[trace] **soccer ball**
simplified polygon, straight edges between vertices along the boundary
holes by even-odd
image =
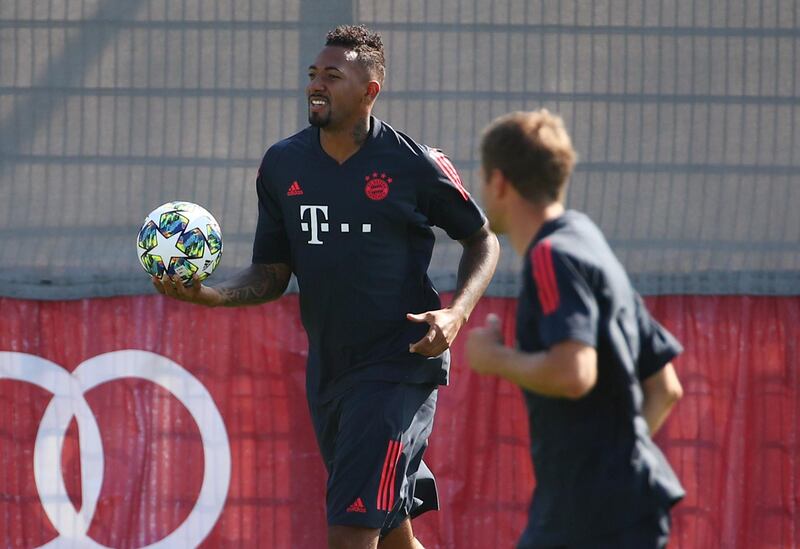
[[[179,275],[185,285],[189,285],[194,274],[202,281],[211,274],[219,263],[222,251],[222,235],[218,223],[206,209],[194,203],[176,201],[164,204],[152,211],[146,218],[137,238],[137,253],[139,260],[145,271],[152,275],[160,277],[165,273],[169,276]]]

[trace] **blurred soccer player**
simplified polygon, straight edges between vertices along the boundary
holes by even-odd
[[[259,214],[251,266],[214,288],[195,283],[187,289],[171,280],[154,279],[155,288],[166,295],[206,305],[251,305],[277,298],[285,291],[292,271],[298,279],[302,319],[308,335],[307,397],[320,449],[328,472],[327,495],[328,545],[333,548],[422,547],[413,535],[409,518],[439,506],[433,476],[422,460],[433,422],[438,386],[448,382],[449,347],[485,289],[495,269],[500,248],[483,215],[464,188],[454,166],[441,151],[419,144],[370,114],[384,79],[384,52],[380,36],[360,26],[341,26],[328,33],[326,45],[309,68],[307,90],[309,127],[269,148],[256,178]],[[452,305],[444,309],[426,273],[434,244],[433,226],[439,226],[464,246]]]
[[[685,495],[677,477],[651,439],[682,391],[670,361],[683,350],[677,341],[651,317],[599,229],[585,214],[563,208],[567,184],[576,155],[561,118],[544,111],[518,112],[499,118],[488,127],[481,142],[484,205],[493,231],[507,233],[513,249],[524,258],[522,290],[519,299],[516,325],[518,350],[502,346],[497,317],[487,318],[487,326],[471,331],[466,342],[469,365],[477,372],[505,377],[523,388],[529,413],[531,445],[536,481],[527,527],[519,542],[518,548],[616,548],[646,549],[666,546],[669,532],[669,509]]]

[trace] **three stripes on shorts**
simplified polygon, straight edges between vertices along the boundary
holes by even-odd
[[[379,485],[377,499],[377,510],[389,511],[392,509],[395,497],[395,486],[396,470],[402,451],[403,445],[401,441],[397,440],[390,440],[389,442]]]

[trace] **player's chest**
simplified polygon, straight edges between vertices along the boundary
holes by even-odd
[[[297,238],[315,244],[331,238],[351,240],[359,235],[372,235],[378,232],[384,233],[409,222],[416,209],[416,197],[412,175],[400,169],[394,169],[376,164],[363,167],[319,170],[312,166],[284,174],[283,180],[273,182],[281,192],[280,203],[287,232]]]
[[[380,207],[399,203],[413,198],[413,175],[409,169],[395,166],[384,166],[377,162],[356,166],[321,165],[310,161],[306,166],[280,172],[275,183],[282,197],[284,205],[291,205],[303,200],[338,202],[356,207]]]

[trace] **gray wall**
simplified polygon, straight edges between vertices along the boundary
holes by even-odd
[[[387,48],[389,74],[375,113],[418,140],[446,150],[468,184],[477,190],[477,135],[493,117],[511,110],[545,107],[563,114],[581,158],[568,195],[569,206],[587,211],[601,225],[643,294],[698,293],[800,294],[800,136],[799,7],[792,0],[756,1],[458,1],[98,0],[0,1],[0,295],[49,299],[151,292],[149,282],[134,256],[135,236],[146,213],[169,199],[199,202],[215,214],[224,231],[225,251],[220,277],[248,263],[255,220],[254,177],[265,147],[303,126],[305,68],[323,43],[325,30],[340,23],[361,22],[381,32]],[[436,252],[432,273],[441,290],[452,289],[460,247],[444,239]],[[518,261],[507,247],[490,293],[509,296],[517,288]]]

